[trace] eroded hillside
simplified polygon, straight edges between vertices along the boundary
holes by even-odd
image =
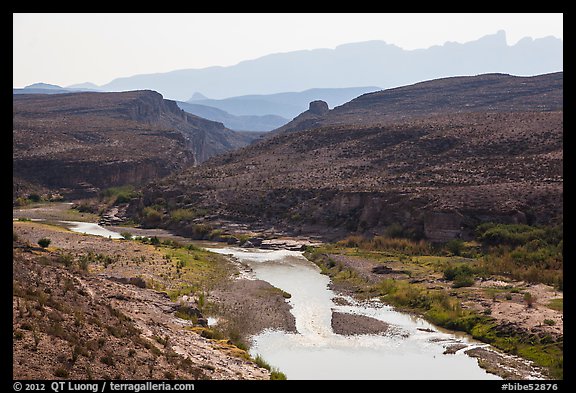
[[[386,91],[365,95],[343,106],[318,116],[317,125],[300,131],[284,132],[252,146],[209,160],[202,166],[185,170],[148,188],[141,205],[157,211],[167,225],[176,225],[185,231],[193,231],[194,220],[173,221],[169,214],[176,209],[202,210],[219,217],[268,225],[281,225],[298,231],[311,232],[320,230],[365,231],[377,232],[395,222],[436,241],[464,236],[480,221],[547,223],[561,220],[563,185],[563,126],[561,73],[532,79],[497,75],[462,78],[451,78],[425,83],[419,91],[415,85],[406,87],[405,102],[413,101],[404,113]],[[475,103],[475,110],[465,111],[442,99],[454,95]],[[393,89],[395,97],[403,97],[402,89]]]
[[[13,169],[14,191],[23,193],[32,186],[36,186],[70,195],[88,195],[101,188],[127,184],[138,184],[167,175],[178,169],[203,162],[211,156],[248,144],[251,140],[250,136],[239,134],[227,129],[223,125],[188,114],[179,109],[175,102],[163,99],[161,95],[152,91],[134,91],[121,93],[79,93],[52,95],[13,95]]]

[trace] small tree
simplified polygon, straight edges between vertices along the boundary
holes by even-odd
[[[532,308],[533,307],[535,302],[536,302],[536,296],[532,295],[530,292],[526,292],[524,295],[524,300],[526,303],[528,308]]]
[[[51,241],[49,238],[40,238],[37,243],[43,248],[47,248],[50,245]]]

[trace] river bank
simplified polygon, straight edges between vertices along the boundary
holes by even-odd
[[[424,318],[442,329],[464,332],[483,342],[493,344],[497,347],[490,351],[473,349],[464,351],[471,356],[478,357],[480,366],[506,379],[553,379],[558,371],[562,372],[563,314],[562,309],[557,308],[558,300],[562,301],[562,293],[552,287],[541,284],[536,285],[518,281],[497,279],[480,280],[464,287],[457,288],[431,267],[435,264],[446,264],[449,258],[428,256],[414,257],[399,256],[389,253],[362,251],[358,249],[331,245],[308,250],[306,255],[322,269],[323,273],[331,277],[331,289],[343,296],[351,296],[357,299],[378,298],[402,311]],[[534,302],[527,306],[526,293],[530,293],[530,299]]]

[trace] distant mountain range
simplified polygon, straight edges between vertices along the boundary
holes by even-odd
[[[362,94],[382,90],[377,87],[365,87],[318,89],[311,89],[300,92],[289,92],[266,95],[249,95],[216,100],[207,98],[201,94],[197,93],[187,102],[177,102],[180,108],[195,115],[211,120],[221,122],[230,129],[238,131],[269,131],[281,127],[306,109],[311,101],[320,100],[325,101],[331,108],[341,105]]]
[[[195,91],[212,98],[222,98],[252,94],[271,94],[290,91],[303,91],[311,88],[326,87],[380,86],[385,89],[437,78],[488,73],[502,73],[525,76],[549,73],[563,70],[563,40],[553,37],[534,39],[526,37],[510,47],[507,43],[505,31],[501,31],[467,43],[450,42],[426,49],[406,50],[382,41],[373,41],[345,44],[332,49],[314,49],[272,54],[226,67],[217,66],[200,69],[186,69],[163,73],[147,74],[118,78],[98,88],[108,91],[151,89],[159,92],[168,99],[187,101]]]
[[[57,85],[50,84],[39,82],[41,83],[36,83],[26,86],[23,88],[13,88],[13,94],[60,94],[76,92],[102,91],[96,86],[92,84],[86,83],[86,84],[70,86],[65,88]]]
[[[247,95],[217,100],[205,98],[204,96],[195,94],[188,102],[194,104],[199,104],[218,108],[227,112],[233,115],[255,115],[259,116],[266,115],[276,115],[290,120],[307,109],[310,102],[316,100],[323,100],[332,108],[336,106],[341,105],[362,94],[381,90],[381,87],[371,86],[363,87],[337,88],[314,88],[299,92],[287,92],[264,95]]]
[[[177,101],[179,108],[191,114],[210,120],[222,123],[228,128],[235,131],[256,131],[263,132],[275,129],[287,123],[288,119],[275,115],[265,115],[261,116],[249,115],[244,115],[236,116],[217,108],[210,106]]]

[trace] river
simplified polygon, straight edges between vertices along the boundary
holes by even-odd
[[[245,249],[226,247],[207,249],[213,252],[229,255],[250,266],[256,278],[266,281],[292,295],[289,300],[296,322],[297,334],[280,331],[266,331],[254,337],[250,352],[252,356],[260,355],[273,366],[285,373],[288,379],[501,379],[488,373],[478,366],[477,360],[463,353],[468,348],[488,346],[468,338],[440,331],[423,319],[395,311],[393,308],[376,301],[357,303],[351,298],[346,299],[351,305],[337,305],[332,301],[336,294],[328,288],[329,278],[321,274],[319,268],[296,251]],[[392,326],[384,335],[370,334],[347,336],[336,334],[332,331],[331,320],[333,311],[365,315],[388,323]],[[466,347],[453,354],[443,354],[447,345],[462,344]]]
[[[288,379],[379,379],[383,380],[430,379],[501,379],[479,367],[477,360],[463,353],[466,349],[489,346],[466,337],[441,331],[421,318],[399,312],[376,300],[360,303],[346,296],[347,305],[336,305],[333,300],[337,295],[328,287],[329,277],[321,274],[319,268],[303,256],[300,251],[248,249],[227,246],[223,247],[206,247],[209,251],[234,257],[251,268],[255,278],[263,280],[291,294],[291,298],[287,300],[292,307],[291,311],[295,317],[297,333],[268,330],[253,337],[250,352],[252,356],[259,355],[286,375]],[[340,335],[333,332],[331,324],[332,311],[369,316],[387,323],[391,326],[384,334]],[[119,234],[92,223],[65,221],[64,225],[76,232],[120,239]],[[454,354],[444,354],[446,346],[462,343],[465,347]]]

